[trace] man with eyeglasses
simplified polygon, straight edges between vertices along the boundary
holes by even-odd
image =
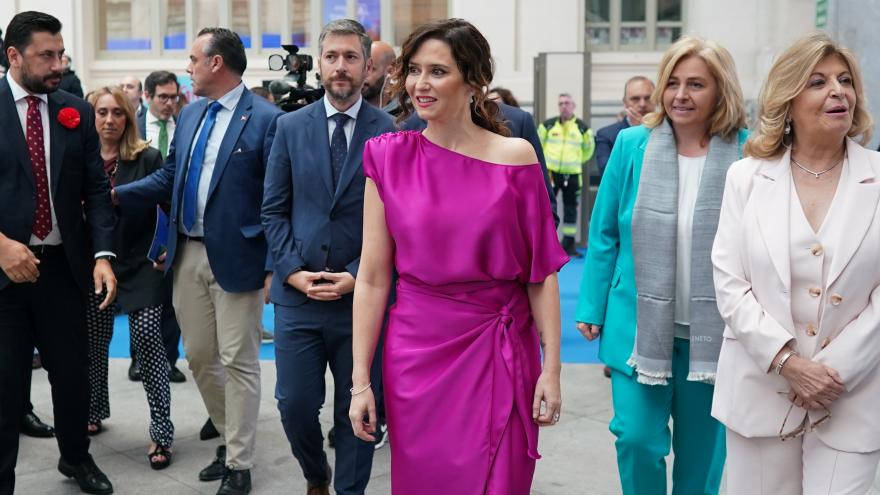
[[[176,109],[179,95],[179,85],[175,74],[167,71],[156,71],[149,74],[145,81],[143,94],[148,106],[148,111],[140,115],[138,119],[139,131],[142,139],[149,140],[152,147],[160,151],[164,159],[167,155],[171,138],[174,134],[175,124],[174,114]]]

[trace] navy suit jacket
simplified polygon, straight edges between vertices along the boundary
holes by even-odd
[[[630,126],[626,118],[598,130],[596,134],[596,150],[595,154],[600,175],[604,173],[604,170],[609,159],[618,134],[622,130]]]
[[[534,148],[541,166],[550,201],[551,210],[553,214],[555,223],[558,227],[559,221],[556,205],[556,196],[551,185],[542,146],[531,114],[519,108],[504,104],[498,103],[504,120],[511,133],[511,137],[517,137],[527,140]],[[404,130],[415,130],[422,131],[428,124],[414,113],[399,126]]]
[[[278,119],[277,130],[266,173],[262,220],[275,265],[270,297],[274,303],[289,306],[301,305],[308,300],[304,294],[285,283],[287,277],[296,270],[348,272],[357,277],[362,243],[364,186],[365,182],[362,165],[363,147],[368,139],[395,130],[392,117],[363,101],[358,114],[347,157],[336,190],[333,186],[327,118],[323,99]],[[350,293],[342,298],[352,298]]]
[[[282,112],[275,106],[245,89],[235,109],[226,133],[222,140],[210,183],[204,215],[204,241],[210,266],[219,285],[227,292],[243,292],[257,290],[263,286],[266,271],[271,271],[272,262],[267,257],[267,246],[260,219],[260,207],[263,197],[263,181],[277,119]],[[167,256],[165,264],[166,272],[173,266],[179,237],[178,232],[185,180],[191,148],[209,103],[207,98],[185,106],[180,115],[164,166],[144,179],[116,188],[117,198],[123,213],[130,208],[136,210],[143,205],[170,202],[171,208]]]
[[[90,287],[90,273],[95,252],[114,250],[113,233],[115,218],[110,198],[110,185],[103,168],[99,140],[95,127],[94,111],[88,103],[62,90],[48,94],[50,193],[65,253],[75,279],[83,293]],[[7,78],[1,78],[0,83],[0,125],[4,130],[0,135],[0,198],[0,231],[6,236],[25,245],[29,243],[34,220],[36,191],[32,166],[24,134]],[[76,109],[80,116],[80,124],[72,129],[65,128],[58,122],[58,113],[64,107]],[[10,283],[4,272],[0,271],[0,290]]]

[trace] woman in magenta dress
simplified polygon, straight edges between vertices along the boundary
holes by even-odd
[[[353,383],[350,415],[356,435],[369,442],[376,427],[375,400],[369,385],[369,368],[382,323],[393,268],[400,274],[385,336],[383,366],[386,408],[392,452],[392,488],[395,494],[529,494],[536,463],[538,427],[557,423],[560,410],[560,323],[557,272],[567,260],[555,232],[542,172],[532,146],[524,140],[505,137],[507,130],[498,120],[498,107],[485,96],[492,77],[492,63],[487,40],[467,21],[452,19],[427,24],[414,31],[404,44],[394,77],[405,118],[415,105],[419,116],[429,123],[425,132],[404,131],[374,138],[365,145],[363,167],[368,180],[365,193],[363,249],[354,297]]]

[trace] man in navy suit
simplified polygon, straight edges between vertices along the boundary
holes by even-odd
[[[334,486],[337,494],[363,494],[370,477],[374,446],[355,437],[348,415],[352,382],[352,295],[361,255],[364,181],[361,151],[369,138],[395,130],[390,116],[363,101],[360,93],[369,65],[371,40],[359,23],[346,19],[329,22],[320,34],[318,66],[325,91],[325,98],[280,119],[267,170],[262,215],[263,223],[275,263],[275,274],[269,297],[275,305],[275,333],[277,377],[276,396],[284,428],[308,484],[308,494],[327,494],[332,472],[326,458],[318,415],[325,398],[324,376],[328,363],[335,382],[334,412],[336,467]]]
[[[519,108],[496,102],[501,112],[501,116],[511,133],[511,136],[525,139],[530,142],[535,150],[542,169],[554,218],[554,222],[558,227],[559,221],[556,205],[556,197],[550,182],[543,151],[533,119],[531,114]],[[427,125],[415,112],[400,125],[400,129],[423,131]]]
[[[244,494],[250,492],[256,428],[260,397],[259,326],[264,296],[262,291],[271,279],[271,261],[267,256],[267,246],[260,219],[265,169],[280,110],[248,91],[240,79],[246,67],[245,49],[238,35],[225,28],[204,28],[193,43],[187,72],[191,75],[194,93],[204,98],[183,108],[164,167],[150,176],[115,190],[123,215],[128,207],[171,201],[168,248],[164,263],[166,269],[173,267],[173,303],[181,328],[189,365],[213,423],[226,441],[218,450],[216,459],[198,475],[202,481],[223,479],[218,495]]]
[[[640,125],[643,117],[647,114],[654,111],[654,105],[650,99],[654,86],[650,80],[643,76],[634,76],[626,82],[623,100],[624,106],[624,115],[623,119],[599,130],[596,134],[596,158],[600,174],[603,173],[609,158],[618,133],[627,127]]]
[[[65,49],[59,20],[41,12],[21,12],[8,24],[4,46],[11,66],[8,75],[0,81],[0,161],[0,289],[0,494],[7,495],[14,491],[14,474],[19,444],[19,426],[24,410],[23,387],[35,342],[51,381],[56,434],[61,455],[57,468],[63,475],[74,478],[85,493],[113,494],[113,486],[90,457],[86,426],[88,413],[87,340],[85,316],[87,290],[107,291],[101,307],[107,307],[115,296],[115,278],[111,269],[114,217],[109,192],[109,182],[103,168],[93,110],[85,101],[58,89],[61,79],[61,59]]]

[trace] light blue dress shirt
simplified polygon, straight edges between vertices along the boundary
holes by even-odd
[[[179,231],[185,235],[199,237],[204,236],[204,224],[203,219],[211,181],[215,164],[222,141],[227,131],[236,107],[239,102],[245,88],[243,82],[217,100],[222,107],[217,114],[215,123],[207,142],[198,188],[195,222],[191,231],[187,232],[181,219]],[[193,143],[188,153],[187,165],[192,157],[192,153],[197,139],[193,139]],[[194,136],[198,136],[205,122],[204,116]]]

